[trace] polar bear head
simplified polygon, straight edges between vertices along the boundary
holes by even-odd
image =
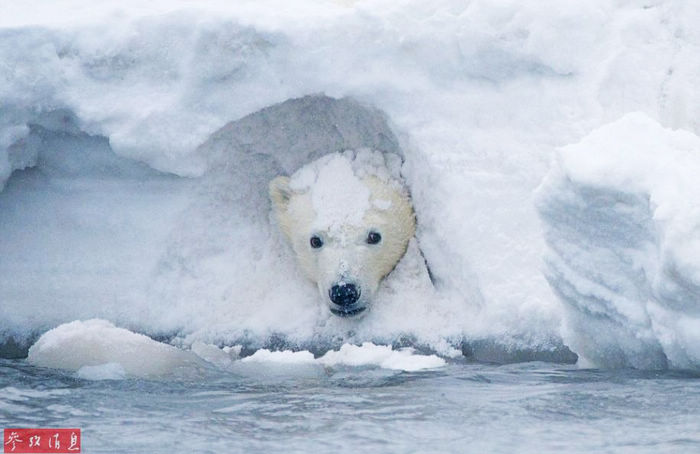
[[[361,313],[371,304],[383,278],[391,272],[405,253],[408,244],[415,232],[415,217],[409,195],[398,175],[399,157],[361,149],[356,153],[351,151],[327,155],[302,168],[290,177],[278,177],[270,182],[269,190],[275,216],[280,229],[290,244],[305,275],[314,283],[333,314],[341,316],[353,316]]]

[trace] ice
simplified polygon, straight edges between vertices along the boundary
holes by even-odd
[[[631,113],[592,132],[577,144],[562,148],[540,190],[539,203],[550,251],[547,257],[547,274],[551,284],[566,304],[568,311],[568,335],[566,341],[590,364],[607,367],[674,368],[694,368],[700,364],[697,345],[700,322],[700,182],[700,137],[688,131],[665,129],[656,121],[641,113]]]
[[[415,371],[437,368],[445,365],[446,361],[435,355],[425,355],[417,354],[414,349],[406,348],[395,350],[390,346],[384,345],[376,345],[370,342],[365,342],[360,345],[344,344],[337,350],[330,350],[319,358],[314,358],[313,354],[307,351],[272,351],[265,349],[260,349],[250,356],[242,359],[242,363],[265,363],[305,365],[316,364],[328,367],[347,366],[357,367],[366,366],[373,366],[392,370]]]
[[[440,0],[428,3],[416,0],[259,2],[107,1],[87,8],[74,0],[46,1],[0,2],[0,201],[0,354],[22,356],[39,334],[68,321],[98,317],[189,349],[195,342],[255,349],[271,345],[322,350],[349,342],[428,344],[437,351],[462,350],[479,358],[571,358],[561,339],[575,339],[576,324],[561,325],[565,310],[542,271],[541,258],[551,238],[543,233],[532,198],[557,148],[571,143],[632,111],[640,111],[664,127],[700,133],[700,93],[695,87],[700,76],[700,14],[693,0],[634,2],[544,0],[540,2]],[[411,194],[418,221],[417,237],[405,261],[387,281],[388,300],[359,324],[330,318],[296,268],[289,251],[270,224],[266,185],[275,175],[290,175],[326,153],[367,148],[400,157],[375,168],[401,174]],[[671,245],[693,237],[681,215],[675,215],[662,246],[671,256],[655,261],[633,246],[628,259],[675,265],[653,284],[656,295],[643,312],[634,301],[639,275],[615,283],[632,302],[620,301],[618,307],[631,322],[609,355],[639,360],[598,361],[606,364],[695,365],[693,296],[695,243],[682,248]],[[622,226],[607,221],[611,240],[633,233],[644,239],[654,224],[636,193],[615,203],[630,206]],[[600,194],[600,200],[618,200],[619,187]],[[620,276],[613,256],[605,269],[610,276]],[[677,170],[647,160],[660,175]],[[588,317],[580,332],[590,332],[597,324]],[[430,267],[432,283],[424,270],[423,258]]]
[[[336,351],[330,350],[318,359],[310,351],[273,351],[263,348],[246,357],[239,358],[240,348],[220,347],[195,341],[190,351],[179,349],[167,344],[155,341],[148,337],[116,326],[105,320],[94,319],[83,321],[76,321],[61,325],[45,333],[29,350],[28,362],[36,366],[75,371],[77,377],[89,380],[115,380],[127,378],[158,378],[182,376],[186,371],[201,368],[201,359],[221,369],[236,373],[285,372],[278,366],[311,366],[315,369],[337,366],[372,366],[394,370],[415,371],[440,367],[447,363],[436,355],[420,355],[412,347],[395,350],[390,346],[375,345],[366,341],[360,346],[345,344]]]
[[[272,351],[265,349],[260,349],[252,355],[241,360],[244,363],[263,363],[292,364],[312,364],[316,362],[312,353],[307,351]]]
[[[172,346],[155,341],[146,336],[117,327],[105,320],[94,319],[85,321],[76,321],[61,325],[43,334],[29,350],[28,361],[37,366],[77,371],[78,377],[96,380],[130,377],[158,377],[172,374],[175,369],[195,365],[195,357]]]
[[[414,350],[410,348],[395,350],[390,346],[380,345],[375,345],[369,342],[365,342],[360,346],[345,344],[337,351],[329,351],[318,361],[327,366],[345,365],[350,366],[360,366],[375,365],[388,369],[410,371],[416,371],[441,367],[447,363],[436,355],[424,355],[416,354]]]
[[[116,380],[123,379],[128,375],[120,363],[105,363],[105,364],[93,366],[82,366],[76,371],[76,375],[80,378],[88,380]]]
[[[230,366],[234,360],[238,359],[242,348],[241,346],[237,346],[220,348],[212,344],[207,344],[200,341],[196,341],[191,346],[191,351],[199,357],[204,360],[219,367],[224,368]]]
[[[0,197],[0,309],[3,321],[0,325],[1,337],[14,339],[26,349],[31,338],[63,322],[99,317],[136,328],[144,318],[146,296],[152,273],[166,245],[171,227],[191,198],[191,182],[155,171],[143,164],[117,156],[112,151],[106,138],[80,132],[72,115],[66,112],[55,112],[38,117],[20,149],[33,155],[34,167],[15,173]]]
[[[266,349],[260,349],[250,356],[242,359],[242,363],[267,363],[304,365],[311,364],[318,364],[329,367],[338,366],[372,366],[395,370],[414,371],[441,367],[447,363],[436,355],[420,355],[410,348],[395,350],[390,346],[382,345],[376,345],[366,342],[359,346],[348,344],[342,345],[338,351],[330,350],[317,360],[309,351],[278,351],[274,352]]]

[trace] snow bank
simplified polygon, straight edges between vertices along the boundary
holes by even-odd
[[[550,283],[568,308],[568,344],[592,364],[606,367],[687,368],[700,366],[700,182],[700,137],[688,131],[666,129],[644,114],[634,113],[592,132],[579,143],[562,148],[540,190],[539,203],[549,249],[546,272]]]
[[[286,342],[299,348],[348,342],[425,343],[449,351],[466,339],[475,355],[522,357],[517,351],[550,352],[560,348],[560,306],[539,269],[545,243],[530,196],[545,174],[553,151],[627,112],[642,111],[663,125],[700,133],[700,92],[694,88],[700,76],[700,14],[692,0],[669,2],[527,2],[383,0],[352,2],[321,1],[158,2],[108,1],[87,8],[74,0],[1,2],[0,9],[0,175],[0,327],[2,355],[22,354],[35,336],[65,321],[100,317],[153,336],[176,337],[176,342],[239,343],[251,348]],[[394,289],[415,288],[416,296],[402,305],[399,297],[358,326],[325,317],[281,244],[275,244],[267,215],[266,183],[277,174],[290,174],[327,152],[364,147],[402,155],[401,171],[410,189],[418,218],[418,246],[430,265],[437,291],[433,291],[410,260]],[[304,96],[323,92],[332,98]]]

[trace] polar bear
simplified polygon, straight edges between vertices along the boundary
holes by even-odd
[[[404,255],[416,228],[415,216],[409,194],[400,177],[400,157],[369,150],[359,150],[327,155],[305,166],[290,177],[280,176],[269,182],[269,193],[278,226],[293,250],[301,270],[314,283],[333,314],[344,317],[359,315],[370,306],[382,280],[391,272]]]

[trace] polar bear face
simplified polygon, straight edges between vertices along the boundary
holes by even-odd
[[[391,272],[404,254],[408,244],[415,232],[415,216],[409,197],[402,184],[394,179],[372,175],[356,176],[351,159],[341,154],[323,157],[313,166],[308,166],[290,177],[278,177],[271,182],[269,187],[274,213],[280,229],[293,249],[300,267],[306,276],[317,285],[322,298],[328,305],[332,313],[339,316],[352,316],[362,313],[371,304],[383,278]]]

